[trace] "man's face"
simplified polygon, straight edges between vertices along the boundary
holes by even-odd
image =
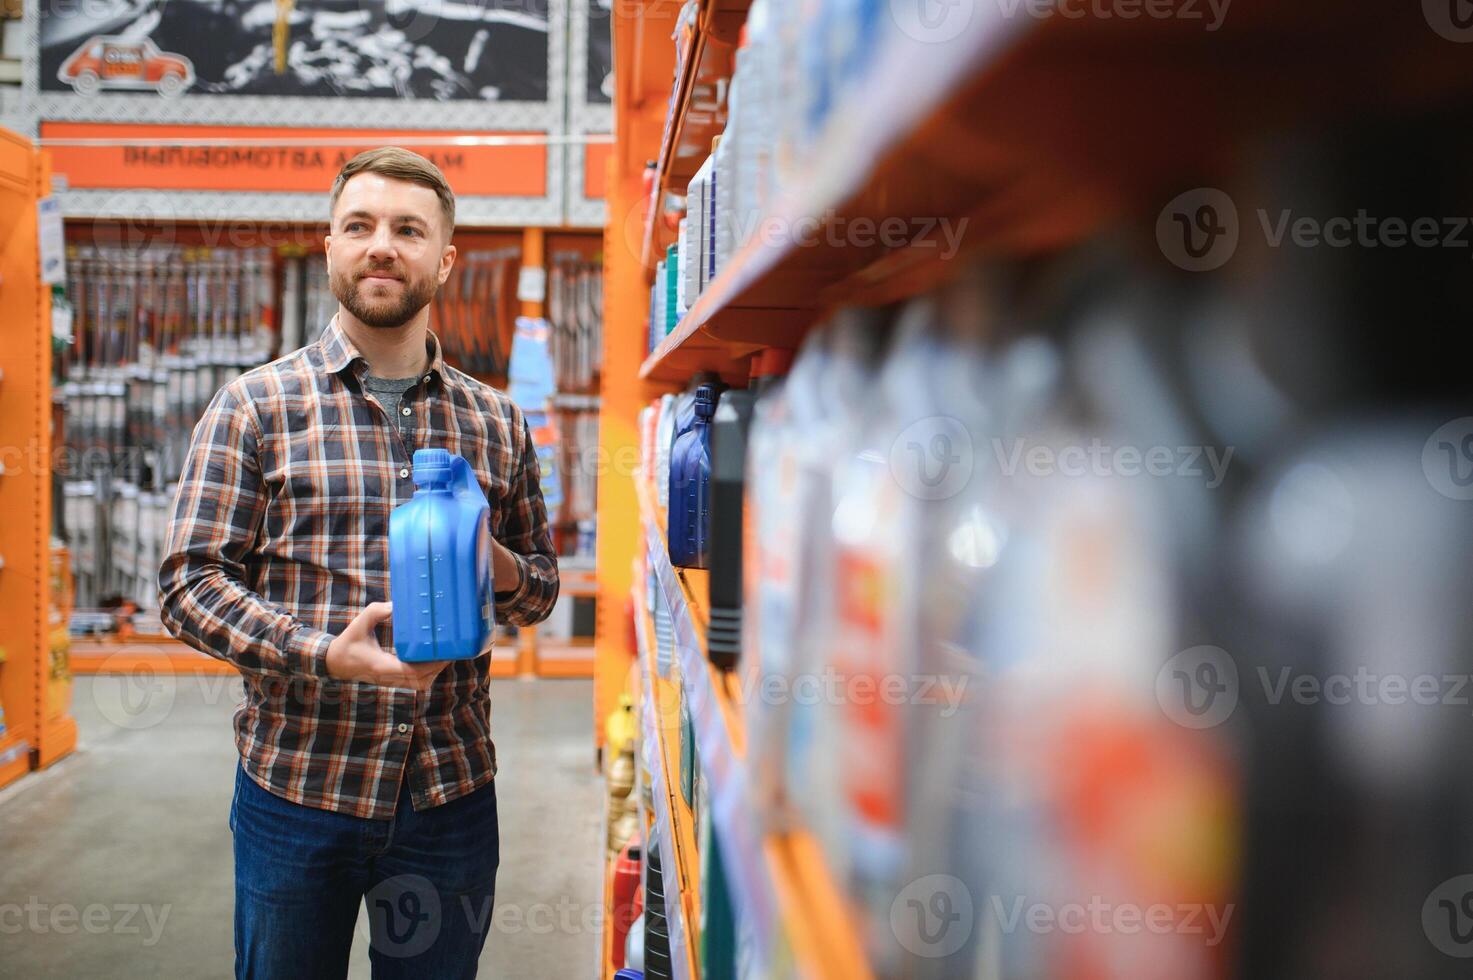
[[[325,240],[330,284],[333,294],[352,315],[369,327],[395,328],[403,325],[430,302],[452,267],[456,251],[448,242],[448,232],[436,193],[427,187],[373,173],[360,173],[345,183],[332,216],[331,233]]]

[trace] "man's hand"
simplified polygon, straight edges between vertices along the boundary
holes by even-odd
[[[425,691],[449,662],[405,663],[378,643],[374,627],[392,617],[392,604],[388,602],[374,602],[365,607],[340,634],[332,639],[326,653],[326,664],[329,675],[335,679],[361,682],[386,687]]]

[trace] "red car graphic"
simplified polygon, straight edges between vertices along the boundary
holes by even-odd
[[[177,96],[194,84],[195,73],[192,61],[182,55],[161,52],[148,38],[135,39],[112,36],[95,36],[87,41],[64,61],[57,76],[81,95],[92,95],[103,89],[153,90],[167,97]]]

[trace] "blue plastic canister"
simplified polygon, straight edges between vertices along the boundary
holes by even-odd
[[[400,659],[407,662],[426,662],[475,658],[488,647],[494,622],[494,597],[488,501],[467,460],[446,450],[434,448],[415,451],[413,462],[414,497],[391,512],[389,533],[390,591],[393,607],[394,647]]]

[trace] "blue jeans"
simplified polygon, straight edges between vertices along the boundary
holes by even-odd
[[[411,806],[407,777],[392,819],[372,820],[302,806],[269,794],[238,768],[230,825],[234,833],[236,977],[257,979],[345,977],[360,904],[366,903],[370,928],[370,954],[373,978],[473,978],[489,930],[499,858],[499,833],[494,781],[459,799],[419,813]]]

